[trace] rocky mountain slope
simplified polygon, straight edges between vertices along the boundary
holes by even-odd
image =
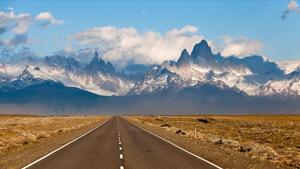
[[[170,89],[183,89],[189,87],[198,87],[202,84],[216,85],[216,87],[230,88],[235,91],[242,92],[250,96],[289,96],[294,97],[300,95],[299,67],[292,71],[287,71],[282,69],[282,64],[280,67],[274,62],[269,61],[261,56],[252,56],[241,58],[234,56],[226,57],[213,53],[211,48],[205,40],[203,40],[194,46],[190,54],[185,48],[182,52],[177,61],[166,61],[159,65],[131,65],[127,66],[124,70],[118,70],[109,62],[104,61],[96,52],[90,62],[86,64],[82,63],[71,57],[67,57],[58,55],[35,59],[31,57],[27,59],[23,58],[19,62],[11,63],[1,63],[0,68],[0,91],[19,89],[45,81],[51,81],[62,84],[67,87],[74,87],[100,95],[105,96],[146,95]]]
[[[111,63],[105,61],[100,58],[96,52],[94,57],[88,65],[82,65],[73,58],[55,55],[56,56],[46,57],[43,60],[33,64],[31,63],[25,66],[18,63],[16,64],[2,64],[0,71],[1,79],[0,90],[2,90],[1,86],[5,86],[9,85],[14,86],[14,83],[20,83],[20,81],[26,81],[23,83],[29,83],[25,86],[30,86],[30,82],[25,78],[24,79],[20,78],[23,74],[27,74],[31,79],[34,85],[35,80],[50,80],[62,83],[66,86],[70,87],[74,87],[94,93],[100,95],[108,96],[117,95],[125,95],[129,91],[133,84],[133,82],[126,78],[121,74],[115,72],[114,68]],[[20,72],[20,75],[17,74]]]

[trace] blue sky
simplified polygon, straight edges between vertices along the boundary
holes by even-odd
[[[115,26],[117,28],[125,28],[132,27],[141,33],[149,31],[163,34],[175,28],[180,29],[187,25],[191,25],[199,30],[196,33],[192,32],[216,44],[220,49],[224,43],[222,37],[230,37],[236,43],[246,39],[253,42],[259,42],[260,46],[254,51],[259,54],[264,55],[273,60],[300,60],[300,15],[299,10],[291,11],[285,19],[281,19],[282,12],[286,10],[290,0],[262,1],[252,1],[248,0],[238,1],[209,1],[175,1],[167,0],[162,2],[158,1],[85,1],[76,0],[74,1],[68,0],[61,1],[45,0],[41,1],[31,0],[10,1],[0,0],[0,11],[8,11],[8,7],[13,8],[15,15],[22,13],[27,13],[34,18],[40,13],[45,11],[49,12],[58,20],[63,20],[64,23],[57,25],[50,25],[44,28],[32,24],[26,33],[33,43],[23,44],[39,55],[46,55],[65,48],[71,44],[73,50],[85,47],[89,45],[76,42],[77,41],[68,37],[95,27]],[[13,33],[4,33],[1,38],[8,39],[13,37]]]

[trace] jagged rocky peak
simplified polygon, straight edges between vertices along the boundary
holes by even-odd
[[[25,80],[34,78],[34,76],[30,73],[29,68],[29,66],[26,66],[24,70],[22,72],[18,77],[18,79],[23,80]]]
[[[196,44],[193,48],[191,55],[192,59],[196,61],[200,60],[204,60],[202,59],[209,61],[212,59],[213,59],[213,54],[211,48],[208,44],[206,40],[202,40],[201,42]]]
[[[181,54],[179,58],[176,63],[177,66],[188,65],[189,65],[191,61],[191,57],[187,50],[185,49],[184,49]]]
[[[96,51],[93,58],[92,58],[91,62],[87,65],[86,70],[89,73],[96,73],[98,72],[110,74],[115,73],[115,69],[113,65],[109,62],[105,62],[101,57],[100,58],[97,51]]]
[[[94,56],[95,57],[93,57],[91,62],[95,63],[99,61],[101,62],[105,62],[100,58],[99,59],[99,55],[97,51],[95,51]]]

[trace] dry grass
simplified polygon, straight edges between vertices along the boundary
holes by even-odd
[[[203,116],[131,116],[130,118],[135,121],[153,126],[159,127],[168,131],[172,132],[209,143],[213,143],[232,150],[233,151],[238,151],[253,158],[270,161],[270,162],[284,166],[291,166],[295,168],[300,168],[300,115],[243,115],[239,116],[231,115],[226,116],[222,115],[207,115]]]
[[[4,115],[0,115],[0,157],[10,152],[28,145],[38,143],[46,138],[55,137],[56,135],[78,129],[92,124],[98,122],[102,121],[108,117],[100,116],[52,116],[48,117],[38,116],[17,116],[19,115],[14,116],[10,115],[8,116]]]

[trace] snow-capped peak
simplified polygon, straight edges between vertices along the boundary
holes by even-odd
[[[33,79],[35,77],[30,73],[29,68],[29,66],[26,66],[26,67],[23,71],[18,77],[17,79],[24,81],[25,80]]]
[[[113,66],[110,62],[106,62],[100,57],[99,56],[97,52],[95,52],[94,56],[91,61],[86,67],[86,69],[87,73],[91,73],[91,74],[100,72],[103,73],[114,74],[115,72],[115,70]]]
[[[188,87],[195,87],[200,84],[206,83],[217,86],[225,86],[245,92],[249,95],[271,95],[275,94],[286,95],[291,95],[300,94],[300,67],[293,67],[293,70],[288,73],[284,72],[275,62],[268,61],[262,57],[257,55],[240,58],[234,56],[224,57],[219,54],[213,54],[211,49],[206,40],[202,41],[194,45],[191,55],[185,48],[181,53],[177,61],[166,61],[159,65],[148,65],[142,73],[138,71],[134,71],[140,73],[139,78],[131,78],[122,72],[117,72],[111,63],[102,59],[96,51],[90,62],[86,64],[79,62],[74,58],[61,55],[48,56],[37,60],[28,64],[21,63],[0,64],[0,90],[3,86],[15,88],[18,88],[46,81],[60,82],[69,87],[75,87],[105,96],[118,95],[150,93],[172,88],[178,89]]]

